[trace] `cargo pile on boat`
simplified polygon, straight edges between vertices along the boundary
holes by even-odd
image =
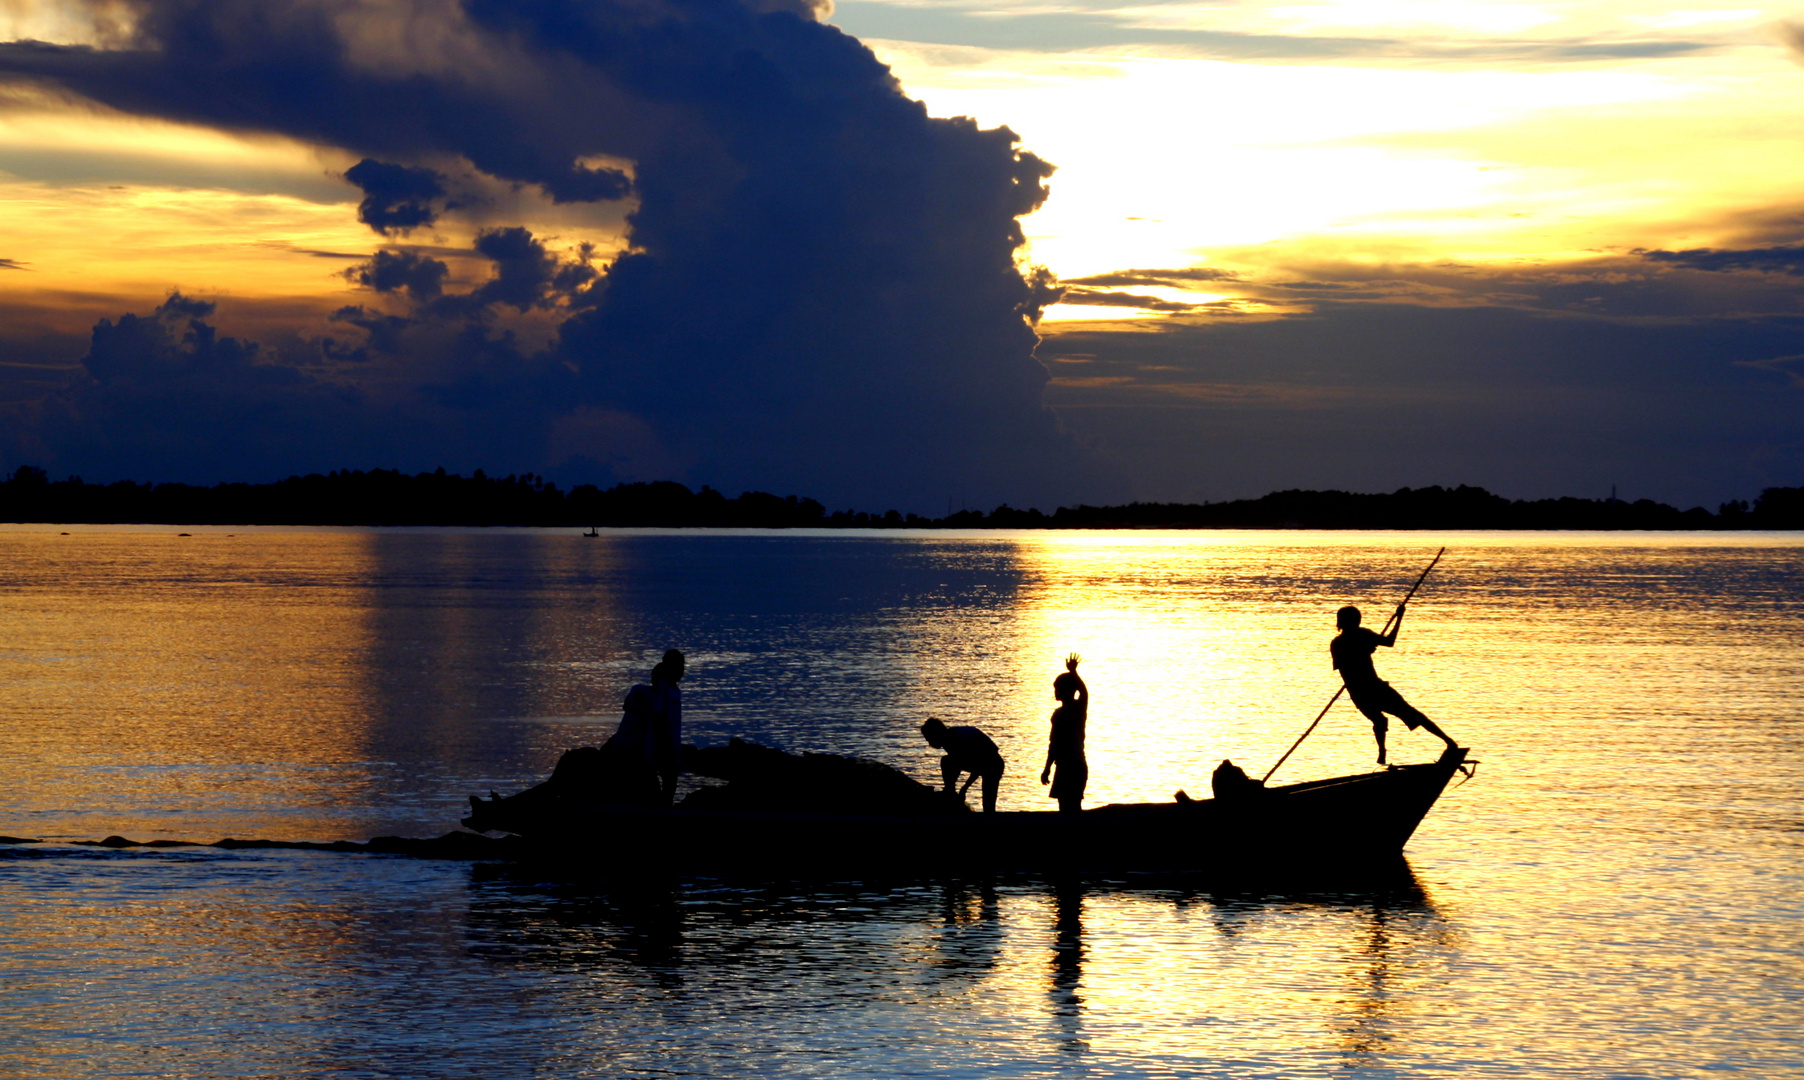
[[[716,812],[811,813],[882,817],[938,817],[970,812],[962,798],[923,784],[893,767],[867,759],[824,753],[795,754],[734,738],[725,747],[682,746],[683,772],[725,782],[696,788],[677,804],[678,809]],[[548,781],[512,796],[471,797],[471,813],[463,824],[478,831],[528,832],[538,823],[558,820],[578,811],[601,807],[657,809],[659,796],[646,771],[624,760],[609,747],[583,747],[564,752]]]

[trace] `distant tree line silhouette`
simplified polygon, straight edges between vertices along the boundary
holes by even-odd
[[[305,525],[792,528],[1089,529],[1129,528],[1607,530],[1804,529],[1804,488],[1767,488],[1754,502],[1726,501],[1713,513],[1701,507],[1684,510],[1650,500],[1576,499],[1510,500],[1474,486],[1406,488],[1385,495],[1287,489],[1254,499],[1202,504],[1167,503],[1061,507],[1051,513],[1002,505],[989,512],[966,510],[935,519],[891,510],[884,513],[828,511],[815,499],[746,491],[733,499],[705,485],[698,492],[674,481],[624,483],[605,490],[585,483],[566,491],[534,474],[489,477],[480,469],[469,477],[439,471],[409,475],[394,470],[344,471],[293,477],[267,484],[86,483],[78,476],[52,482],[42,468],[22,466],[0,484],[0,521],[16,523],[128,523],[208,525]]]

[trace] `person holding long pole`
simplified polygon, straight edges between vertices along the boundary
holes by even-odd
[[[1377,647],[1394,647],[1407,604],[1400,602],[1383,635],[1361,626],[1362,614],[1356,606],[1346,606],[1339,609],[1336,619],[1340,633],[1329,644],[1334,667],[1340,672],[1345,689],[1354,706],[1371,721],[1377,746],[1377,764],[1386,764],[1387,714],[1401,719],[1410,730],[1421,728],[1442,739],[1449,749],[1457,749],[1457,744],[1432,721],[1409,703],[1388,683],[1378,678],[1373,663],[1373,655]]]
[[[1388,684],[1377,678],[1370,657],[1378,645],[1393,646],[1396,636],[1392,623],[1399,623],[1406,607],[1447,551],[1442,547],[1409,590],[1381,635],[1359,627],[1360,612],[1354,607],[1343,608],[1336,616],[1343,633],[1331,646],[1336,668],[1342,670],[1343,682],[1308,727],[1262,778],[1260,784],[1267,782],[1315,729],[1342,695],[1352,690],[1356,682],[1360,683],[1367,703],[1379,709],[1376,713],[1361,705],[1361,711],[1373,721],[1379,748],[1379,764],[1385,763],[1386,710],[1403,717],[1412,729],[1425,723],[1429,730],[1446,741],[1450,749],[1457,748],[1443,732],[1405,702]],[[1413,723],[1406,715],[1383,706],[1399,704],[1416,718]],[[1348,651],[1352,674],[1342,664],[1341,647]],[[1342,647],[1341,642],[1350,628],[1358,630]]]

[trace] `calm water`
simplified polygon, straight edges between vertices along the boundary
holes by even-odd
[[[1781,535],[1151,533],[916,535],[457,533],[13,528],[0,534],[0,833],[53,842],[0,849],[0,1076],[342,1076],[1577,1077],[1804,1076],[1804,803],[1804,537]],[[1435,809],[1409,848],[1412,876],[1385,890],[1279,896],[1029,880],[750,887],[698,880],[624,887],[542,880],[507,867],[295,852],[111,851],[69,846],[70,839],[356,838],[446,831],[469,795],[540,780],[563,748],[605,740],[625,689],[669,646],[688,652],[687,735],[706,744],[737,734],[792,749],[862,753],[930,778],[937,760],[914,731],[927,714],[983,725],[1009,757],[1004,808],[1050,808],[1036,779],[1060,658],[1077,650],[1091,691],[1091,802],[1166,799],[1180,786],[1201,793],[1224,756],[1263,773],[1335,690],[1326,652],[1336,606],[1359,602],[1377,624],[1441,542],[1451,547],[1379,670],[1484,763]],[[1369,767],[1370,729],[1342,703],[1277,777],[1299,779]],[[1435,740],[1395,731],[1397,760],[1431,758]]]

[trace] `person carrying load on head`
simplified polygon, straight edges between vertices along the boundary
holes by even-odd
[[[1402,720],[1411,731],[1420,727],[1443,740],[1449,749],[1456,749],[1458,745],[1433,722],[1410,704],[1388,683],[1378,678],[1372,661],[1376,647],[1394,647],[1406,605],[1399,604],[1390,633],[1380,634],[1361,626],[1362,614],[1356,606],[1346,606],[1339,609],[1336,620],[1340,633],[1331,641],[1330,650],[1334,668],[1340,673],[1347,692],[1355,707],[1371,721],[1378,749],[1377,763],[1386,764],[1387,713]]]
[[[1040,778],[1042,785],[1051,784],[1049,795],[1058,801],[1061,813],[1080,813],[1088,771],[1084,748],[1088,698],[1087,687],[1076,671],[1081,659],[1075,652],[1066,659],[1066,671],[1053,680],[1054,696],[1061,703],[1051,716],[1051,727],[1046,762]]]
[[[945,752],[941,760],[941,772],[946,792],[952,791],[961,773],[972,774],[957,794],[962,799],[974,782],[982,780],[982,803],[984,812],[995,812],[998,788],[1004,769],[1004,763],[998,747],[985,733],[973,726],[948,726],[938,719],[930,717],[919,729],[929,745]]]

